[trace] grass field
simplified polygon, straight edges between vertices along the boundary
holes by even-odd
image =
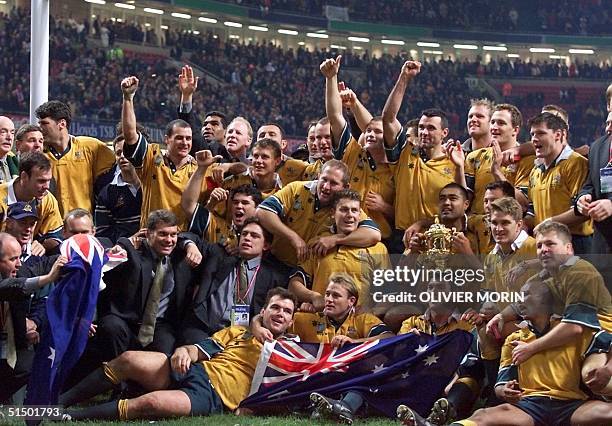
[[[177,419],[160,421],[106,422],[72,422],[69,424],[80,425],[111,426],[128,423],[131,425],[138,425],[153,424],[163,426],[190,426],[203,425],[226,426],[265,426],[286,425],[307,426],[305,425],[316,426],[337,425],[337,423],[320,421],[312,421],[308,418],[288,417],[240,417],[230,414],[205,417],[181,418]],[[360,419],[355,422],[361,425],[374,426],[397,426],[399,423],[390,419],[378,419]],[[10,426],[24,424],[17,421],[11,421],[5,423],[1,423]],[[58,423],[45,422],[46,425],[56,424]]]

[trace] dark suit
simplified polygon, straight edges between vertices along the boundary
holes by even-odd
[[[103,278],[108,287],[100,294],[98,330],[96,336],[98,350],[104,360],[112,359],[128,349],[142,349],[137,341],[137,337],[153,280],[155,261],[152,253],[147,244],[143,244],[137,251],[127,238],[120,238],[117,243],[125,248],[128,254],[128,261],[105,274]],[[157,318],[153,342],[145,348],[170,354],[175,347],[176,338],[179,334],[185,311],[190,304],[192,298],[195,279],[199,269],[195,270],[186,263],[184,250],[178,245],[168,258],[174,283],[174,287],[169,297],[168,307],[163,318]]]
[[[27,383],[33,359],[34,351],[28,350],[26,338],[26,326],[25,322],[29,293],[25,286],[26,278],[6,278],[0,279],[0,304],[4,301],[10,302],[10,312],[13,326],[14,340],[17,359],[13,369],[3,360],[0,361],[0,381],[3,385],[0,390],[0,403],[8,403],[12,394]]]
[[[581,191],[576,198],[577,201],[583,195],[590,194],[592,201],[604,199],[612,199],[612,193],[603,194],[601,191],[600,174],[600,169],[606,166],[609,162],[611,137],[604,136],[593,143],[590,148],[589,155],[589,173]],[[603,277],[608,288],[612,288],[612,217],[600,222],[593,221],[595,231],[593,236],[592,249],[593,255],[587,259],[594,264]],[[576,207],[575,212],[579,214]]]
[[[199,128],[197,128],[197,120],[193,111],[188,113],[180,112],[180,109],[177,109],[177,117],[189,123],[192,129],[192,147],[190,153],[195,158],[195,153],[202,150],[210,150],[213,155],[221,155],[224,159],[220,162],[231,162],[232,160],[231,156],[228,152],[224,145],[223,145],[217,141],[205,141],[202,136]]]
[[[612,199],[612,193],[602,194],[600,183],[600,169],[606,166],[610,159],[610,146],[612,137],[604,136],[593,143],[590,148],[589,155],[589,173],[581,191],[578,195],[577,199],[586,194],[590,194],[593,201],[603,199]],[[612,253],[612,217],[600,222],[594,221],[595,231],[595,235],[593,243],[593,252],[598,254],[601,253]]]
[[[41,257],[31,256],[19,269],[17,278],[4,280],[0,283],[0,287],[4,287],[2,293],[6,296],[13,292],[13,297],[10,303],[10,310],[12,319],[17,360],[14,370],[6,365],[0,366],[0,382],[10,384],[4,389],[0,390],[0,402],[4,401],[28,381],[36,348],[28,343],[26,335],[26,317],[36,323],[38,332],[42,333],[43,327],[47,320],[46,311],[46,297],[53,288],[54,284],[39,288],[28,294],[22,286],[27,278],[37,277],[49,273],[57,257]]]
[[[236,270],[241,259],[235,256],[228,256],[224,249],[218,244],[210,244],[205,248],[204,255],[203,275],[191,309],[184,325],[183,336],[185,343],[195,343],[204,339],[219,330],[214,324],[220,322],[222,318],[222,312],[211,313],[211,297],[224,284],[231,272]],[[259,313],[264,306],[267,292],[274,287],[287,287],[291,270],[273,257],[264,255],[255,279],[253,293],[250,305],[250,318]]]

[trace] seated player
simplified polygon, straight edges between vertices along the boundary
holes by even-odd
[[[555,329],[531,342],[519,345],[513,350],[513,359],[515,363],[520,364],[539,352],[568,344],[580,336],[585,329],[610,331],[612,324],[612,299],[602,277],[590,263],[573,255],[570,231],[566,225],[552,221],[545,221],[534,229],[538,257],[541,269],[539,275],[549,287],[554,297],[554,313],[563,317],[560,324]],[[510,305],[499,314],[495,315],[487,325],[487,333],[493,333],[495,328],[501,330],[504,324],[518,319],[519,315],[515,307]]]
[[[135,381],[149,393],[133,399],[123,399],[68,412],[72,419],[112,419],[125,421],[140,418],[158,419],[163,417],[207,415],[236,409],[241,401],[248,395],[252,379],[262,346],[245,327],[233,326],[222,330],[199,344],[183,346],[176,349],[171,357],[159,352],[142,352],[128,351],[104,365],[60,397],[60,405],[69,406],[111,389],[125,380]],[[274,339],[286,338],[285,333],[292,323],[296,304],[295,297],[285,289],[274,288],[270,291],[261,314],[262,324]]]
[[[603,425],[612,423],[612,404],[601,401],[591,400],[581,387],[581,361],[593,349],[594,334],[592,330],[584,329],[579,337],[567,343],[538,353],[518,366],[514,360],[513,349],[523,343],[533,341],[557,328],[561,322],[551,317],[553,313],[554,297],[546,284],[537,276],[528,281],[522,288],[525,298],[519,308],[527,323],[524,328],[508,336],[502,350],[502,355],[496,388],[497,396],[507,402],[505,404],[476,411],[469,419],[456,422],[451,425],[475,426],[500,425],[524,426],[541,425]]]
[[[292,331],[299,336],[302,342],[313,343],[329,343],[333,346],[340,347],[347,343],[359,343],[393,336],[384,323],[373,315],[368,313],[356,314],[355,309],[359,295],[356,284],[350,276],[342,273],[330,275],[329,283],[325,292],[325,307],[322,313],[300,313],[296,314]],[[312,393],[310,399],[314,403],[312,417],[317,418],[327,416],[344,422],[351,423],[355,414],[364,401],[359,392],[349,391],[339,400],[328,398],[318,393]],[[259,321],[253,323],[254,334],[268,340],[272,337],[265,329],[261,331],[261,325]]]
[[[484,376],[484,367],[477,354],[478,350],[475,344],[473,350],[466,355],[457,372],[458,378],[450,388],[446,397],[438,399],[434,404],[430,416],[426,419],[433,424],[444,424],[447,420],[470,413],[471,409],[479,395]],[[425,333],[433,335],[441,335],[457,330],[463,330],[469,332],[476,333],[477,329],[473,323],[461,319],[461,313],[454,304],[433,300],[428,303],[428,307],[424,314],[412,316],[404,321],[398,334],[413,333]],[[450,282],[436,281],[430,281],[427,285],[427,292],[431,294],[450,293],[452,289]],[[404,404],[397,407],[398,417],[403,420],[404,416],[409,415],[410,411]]]

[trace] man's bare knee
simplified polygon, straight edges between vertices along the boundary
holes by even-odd
[[[470,419],[478,424],[478,426],[495,426],[495,416],[503,416],[504,412],[509,412],[509,408],[504,404],[495,407],[487,408],[482,408],[475,411],[470,418]]]
[[[128,379],[131,378],[130,373],[140,365],[140,351],[126,351],[114,359],[108,362],[108,366],[118,375],[124,379]]]
[[[581,413],[584,418],[582,420],[586,424],[595,425],[606,424],[610,424],[612,421],[612,403],[609,403],[601,401],[591,402],[586,413]]]
[[[163,402],[159,396],[154,393],[150,393],[141,396],[128,402],[128,419],[143,418],[159,418],[164,411]]]
[[[475,422],[480,426],[484,426],[489,424],[486,419],[487,419],[488,415],[491,410],[490,408],[483,408],[476,410],[469,419]]]

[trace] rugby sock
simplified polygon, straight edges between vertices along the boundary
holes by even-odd
[[[353,414],[360,408],[363,403],[363,397],[359,392],[349,391],[342,397],[341,401],[350,409]]]
[[[76,410],[67,410],[67,414],[71,416],[72,420],[93,419],[97,419],[120,420],[120,409],[121,401],[113,401]],[[127,407],[125,410],[127,414]]]
[[[98,368],[76,385],[60,396],[58,403],[63,406],[67,407],[79,402],[84,401],[112,389],[121,382],[117,375],[106,362],[102,367]]]

